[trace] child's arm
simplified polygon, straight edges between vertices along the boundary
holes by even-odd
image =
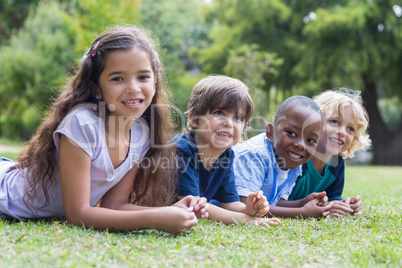
[[[327,203],[320,206],[321,201],[318,199],[313,199],[301,207],[279,206],[282,205],[280,200],[276,206],[270,205],[270,210],[269,215],[277,217],[292,218],[300,217],[305,218],[311,217],[315,218],[319,218],[324,216],[327,211],[329,211],[332,206],[332,203]],[[290,202],[289,200],[284,202]]]
[[[312,193],[310,194],[306,197],[302,199],[293,201],[286,200],[282,199],[282,198],[278,201],[277,206],[286,207],[291,207],[293,208],[302,207],[309,202],[315,199],[319,200],[319,201],[318,205],[322,205],[328,202],[328,199],[324,190],[323,192],[317,193]]]
[[[293,201],[289,201],[282,199],[280,199],[276,206],[271,206],[271,214],[275,216],[291,218],[298,217],[308,218],[309,217],[319,218],[328,215],[330,208],[334,205],[327,202],[326,191],[318,193],[311,193],[305,198],[299,200]]]
[[[75,145],[63,135],[61,135],[60,152],[60,174],[62,194],[66,218],[71,223],[77,226],[81,226],[92,227],[96,229],[128,230],[145,229],[157,229],[172,233],[179,233],[187,230],[197,224],[197,218],[193,212],[177,207],[171,207],[149,208],[128,204],[128,199],[138,167],[136,166],[125,175],[118,184],[108,191],[102,199],[101,207],[90,207],[90,171],[91,159],[81,148]]]
[[[266,218],[256,217],[251,216],[244,213],[237,212],[228,210],[214,205],[211,205],[209,211],[209,215],[208,219],[210,219],[227,224],[234,224],[238,222],[257,225],[275,225],[275,226],[280,224],[280,220],[275,218],[273,219]]]

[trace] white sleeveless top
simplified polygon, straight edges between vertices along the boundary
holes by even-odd
[[[17,218],[60,217],[65,215],[64,211],[60,185],[59,164],[60,133],[64,135],[73,141],[87,153],[91,158],[90,178],[91,182],[90,201],[90,205],[94,206],[106,192],[119,182],[130,169],[135,165],[140,162],[150,147],[150,131],[144,120],[140,118],[136,120],[131,129],[130,142],[128,156],[118,168],[114,168],[109,155],[106,141],[105,132],[104,121],[94,113],[93,109],[81,108],[72,111],[67,115],[54,133],[53,137],[57,150],[55,155],[57,163],[53,176],[55,178],[55,182],[49,190],[50,204],[41,209],[30,211],[23,201],[25,190],[26,181],[24,177],[27,170],[12,169],[16,162],[0,161],[0,218],[6,215]],[[44,205],[44,196],[39,198],[39,205]],[[38,201],[34,201],[33,206],[37,205]]]

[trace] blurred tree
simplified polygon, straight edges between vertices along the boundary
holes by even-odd
[[[0,115],[0,135],[4,135],[10,138],[28,138],[39,123],[52,97],[65,81],[67,76],[76,66],[92,40],[108,27],[118,24],[132,24],[137,23],[139,1],[118,2],[110,0],[93,0],[69,1],[43,0],[37,6],[33,4],[23,27],[13,33],[7,44],[0,47],[0,60],[2,67],[0,74]]]
[[[141,19],[139,23],[148,29],[159,39],[161,51],[161,56],[166,67],[169,84],[172,90],[174,103],[183,111],[187,110],[188,99],[193,88],[200,78],[200,70],[194,61],[191,60],[188,55],[190,48],[197,49],[206,45],[207,36],[209,29],[202,21],[200,12],[205,4],[203,1],[195,0],[172,0],[168,1],[162,0],[143,0],[140,15]]]
[[[74,46],[73,35],[65,30],[64,22],[60,15],[61,11],[58,4],[54,3],[40,3],[35,9],[31,10],[25,22],[25,26],[13,35],[11,37],[8,45],[1,47],[0,52],[0,62],[2,62],[2,72],[0,72],[0,95],[2,96],[0,102],[0,124],[1,134],[11,138],[15,138],[19,137],[28,138],[31,133],[27,133],[26,129],[31,129],[24,126],[25,120],[23,116],[30,116],[25,112],[29,107],[31,112],[42,114],[45,110],[54,89],[57,86],[64,80],[64,77],[73,64],[74,56],[70,49]],[[29,117],[37,121],[29,123],[37,126],[40,122],[40,117]]]
[[[377,1],[355,0],[343,5],[328,9],[318,8],[316,12],[316,17],[307,23],[303,32],[306,38],[306,42],[303,50],[304,60],[300,61],[295,69],[300,76],[299,81],[299,86],[304,87],[312,80],[316,85],[316,89],[321,89],[344,86],[362,90],[365,103],[370,119],[370,126],[369,131],[373,144],[374,159],[372,163],[385,165],[396,164],[402,165],[402,126],[401,121],[397,122],[382,118],[387,115],[387,110],[380,111],[379,100],[393,96],[401,100],[402,96],[401,86],[402,82],[402,18],[400,1],[386,0]],[[397,125],[389,126],[385,125],[387,121]],[[399,114],[402,112],[399,105]]]
[[[97,36],[108,28],[119,25],[135,24],[139,24],[139,13],[142,0],[119,1],[109,0],[81,0],[77,1],[67,1],[66,6],[63,8],[68,12],[69,16],[63,18],[70,21],[71,27],[75,27],[76,36],[75,39],[77,44],[76,51],[83,54],[91,44],[91,43]]]
[[[399,89],[401,82],[402,55],[401,44],[401,8],[400,1],[390,0],[373,1],[367,0],[350,0],[328,1],[308,0],[304,1],[276,0],[243,1],[239,0],[213,0],[205,19],[213,23],[209,38],[213,41],[211,45],[195,54],[203,65],[203,72],[221,72],[230,61],[231,51],[235,51],[242,46],[257,44],[261,53],[276,53],[278,59],[283,59],[283,64],[274,67],[279,71],[277,76],[265,76],[264,90],[278,89],[287,92],[285,96],[296,93],[311,96],[326,89],[345,86],[362,91],[371,122],[369,131],[373,140],[374,164],[402,164],[402,144],[398,140],[402,134],[400,125],[393,134],[388,129],[381,118],[377,103],[379,97],[394,95],[401,99],[402,93]]]
[[[0,3],[0,44],[4,44],[11,36],[13,30],[16,30],[23,26],[25,20],[30,8],[34,5],[40,1],[38,0],[1,0]]]
[[[265,118],[268,113],[274,114],[274,111],[269,111],[271,107],[267,107],[267,103],[269,102],[267,92],[263,90],[264,86],[269,82],[271,77],[275,77],[278,73],[276,67],[282,65],[282,59],[278,59],[274,53],[268,53],[260,50],[257,44],[251,45],[243,45],[234,50],[229,51],[229,54],[227,62],[223,69],[226,75],[239,79],[249,86],[250,94],[254,101],[255,105],[254,116],[249,125],[253,128],[255,134],[265,131],[268,122]]]

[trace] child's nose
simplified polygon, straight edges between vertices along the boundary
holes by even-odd
[[[132,93],[137,93],[141,91],[140,87],[139,86],[139,85],[135,79],[130,79],[132,80],[129,80],[127,87],[127,92]]]
[[[231,117],[227,116],[226,116],[224,120],[224,125],[228,127],[233,127],[233,119]]]
[[[295,147],[300,150],[304,150],[306,149],[304,141],[301,139],[300,139],[295,143]]]
[[[346,131],[345,127],[341,126],[339,127],[338,128],[338,135],[342,137],[346,135]]]

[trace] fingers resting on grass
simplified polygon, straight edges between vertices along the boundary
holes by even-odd
[[[332,206],[330,210],[326,211],[323,213],[323,217],[330,215],[337,217],[339,217],[345,215],[349,213],[353,213],[353,209],[351,209],[349,203],[348,205],[349,201],[350,200],[340,201],[336,200],[338,201],[332,201],[328,202],[333,205]]]
[[[270,226],[277,226],[281,224],[281,221],[277,218],[269,218],[253,217],[249,217],[251,218],[244,223],[255,225]]]

